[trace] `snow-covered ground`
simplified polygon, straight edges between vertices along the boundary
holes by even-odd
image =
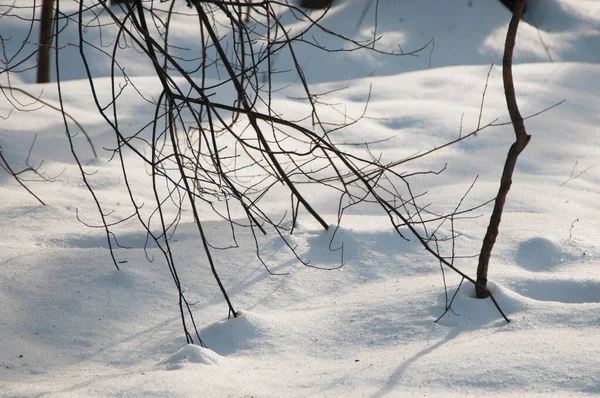
[[[70,154],[60,114],[47,107],[33,112],[14,112],[0,123],[0,148],[17,169],[23,162],[37,133],[30,161],[57,178],[54,182],[30,182],[31,189],[49,205],[43,207],[4,172],[0,172],[0,396],[294,397],[299,396],[559,396],[600,395],[600,287],[598,233],[600,178],[597,162],[600,141],[600,2],[589,0],[530,0],[529,13],[519,32],[515,60],[515,84],[522,113],[528,116],[566,99],[565,103],[525,122],[532,139],[519,161],[490,267],[491,290],[512,322],[505,323],[489,300],[473,299],[473,286],[464,284],[444,318],[446,298],[439,266],[415,241],[403,241],[392,229],[387,218],[377,211],[347,214],[333,242],[344,246],[344,268],[326,271],[301,266],[276,235],[265,238],[260,249],[273,271],[289,274],[271,277],[257,260],[249,230],[238,230],[239,249],[216,253],[220,276],[241,316],[228,320],[226,307],[207,266],[193,224],[184,221],[175,235],[175,253],[181,278],[207,348],[185,345],[172,278],[162,261],[146,261],[145,234],[134,221],[117,226],[120,242],[131,249],[117,249],[122,271],[114,270],[102,231],[84,226],[76,217],[93,224],[99,222],[94,205]],[[343,131],[346,142],[381,141],[370,149],[390,160],[436,147],[477,126],[483,88],[491,64],[500,65],[509,11],[492,0],[417,1],[380,0],[378,32],[384,35],[381,46],[399,44],[406,51],[434,41],[419,57],[381,58],[369,53],[321,53],[299,49],[308,79],[318,93],[348,87],[328,94],[331,103],[344,103],[349,114],[360,114],[371,86],[367,118]],[[464,206],[482,203],[495,196],[504,159],[514,136],[511,126],[493,127],[409,166],[424,170],[437,170],[448,164],[443,174],[422,183],[435,207],[451,209],[479,176]],[[120,166],[101,148],[115,145],[111,132],[96,111],[83,73],[73,66],[63,84],[66,110],[84,126],[101,154],[95,160],[82,136],[75,139],[82,162],[95,174],[89,180],[116,217],[129,214],[129,198],[123,186]],[[340,253],[328,251],[333,231],[325,232],[307,217],[303,217],[290,239],[302,257],[321,267],[336,267]],[[374,14],[370,8],[357,29],[359,17],[369,0],[339,1],[324,22],[333,29],[367,39],[373,28]],[[479,251],[491,209],[489,205],[472,214],[481,216],[457,221],[457,253],[466,257]],[[508,122],[499,66],[492,68],[481,122]],[[55,85],[33,85],[33,72],[12,76],[12,83],[57,105]],[[229,225],[208,213],[205,227],[214,241],[229,241]],[[336,204],[317,190],[312,200],[331,225],[337,223]],[[138,87],[151,92],[157,88],[144,66],[131,62]],[[4,38],[23,29],[15,18],[3,18],[0,33]],[[302,116],[282,92],[274,100],[291,118]],[[458,258],[455,264],[469,274],[475,275],[476,258]],[[456,290],[460,278],[446,272],[450,295]],[[94,65],[99,85],[108,74],[100,61]],[[143,107],[143,99],[131,94],[130,110]],[[2,98],[0,116],[7,117],[12,105]],[[140,123],[143,117],[132,112],[128,124]],[[332,120],[339,115],[325,107],[321,113]],[[277,210],[281,204],[272,198],[271,208]]]

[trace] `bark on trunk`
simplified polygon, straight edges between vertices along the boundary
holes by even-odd
[[[54,7],[54,0],[43,0],[42,9],[40,33],[38,58],[37,83],[46,83],[50,82],[50,73],[51,51],[53,35]]]
[[[492,250],[497,237],[504,205],[512,183],[512,177],[518,157],[530,140],[530,135],[527,134],[522,117],[519,111],[516,99],[512,73],[512,61],[519,22],[527,0],[516,0],[512,18],[510,22],[506,38],[503,62],[503,79],[507,106],[513,126],[516,140],[509,149],[502,176],[499,190],[480,254],[477,272],[476,294],[478,298],[485,298],[489,296],[489,291],[487,287],[488,268]]]

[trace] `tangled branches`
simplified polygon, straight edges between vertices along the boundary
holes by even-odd
[[[386,53],[375,46],[378,37],[363,42],[331,31],[322,24],[323,12],[310,13],[285,1],[186,1],[190,8],[177,6],[176,0],[167,4],[138,0],[113,6],[102,0],[90,5],[81,0],[62,9],[61,1],[56,1],[54,39],[56,78],[60,92],[61,70],[60,58],[63,46],[76,46],[98,111],[114,132],[115,141],[111,155],[120,161],[124,181],[133,209],[133,214],[162,253],[178,290],[181,318],[188,343],[203,344],[177,270],[171,237],[181,221],[188,216],[194,224],[205,255],[199,262],[208,264],[227,305],[229,315],[235,317],[236,311],[220,278],[212,252],[223,249],[212,244],[204,225],[207,214],[216,215],[230,223],[233,242],[237,245],[235,229],[249,228],[254,238],[258,260],[271,272],[260,251],[259,236],[272,233],[280,236],[294,255],[296,251],[283,236],[292,231],[300,213],[305,212],[323,228],[328,229],[330,225],[315,207],[306,187],[315,185],[339,198],[337,228],[348,209],[360,205],[375,206],[386,214],[401,238],[408,239],[407,231],[444,265],[471,282],[476,282],[454,266],[453,259],[442,256],[437,248],[439,228],[470,210],[457,208],[450,214],[436,214],[419,204],[422,195],[412,192],[410,181],[414,176],[437,175],[442,171],[401,172],[401,166],[426,154],[386,163],[370,152],[369,144],[346,151],[334,142],[334,133],[362,119],[344,114],[346,121],[342,124],[322,119],[319,109],[329,106],[325,93],[313,93],[302,69],[297,49],[301,45],[317,47],[324,52],[361,50]],[[296,96],[296,104],[303,117],[292,120],[281,111],[273,97],[282,84],[278,77],[282,73],[292,74],[304,91]],[[109,243],[112,235],[110,224],[78,160],[83,180],[95,199]],[[274,213],[263,206],[268,196],[290,201],[288,211],[283,214]],[[315,29],[335,37],[341,44],[339,48],[327,48],[308,33]],[[148,181],[142,183],[132,177],[133,169],[140,164],[147,170]],[[144,98],[145,106],[132,109],[127,104],[131,94]],[[127,71],[134,68],[145,69],[153,78],[133,78]],[[100,58],[110,70],[108,79],[98,79]],[[67,26],[76,27],[76,42],[70,41]],[[128,112],[135,112],[142,123],[132,124]],[[453,141],[457,142],[484,129],[486,125]],[[387,52],[389,56],[407,55],[403,52]],[[152,197],[152,207],[143,201]],[[140,64],[129,65],[134,57]],[[304,265],[312,266],[296,255]]]

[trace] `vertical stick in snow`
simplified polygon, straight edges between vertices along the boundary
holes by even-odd
[[[527,0],[516,0],[513,15],[508,28],[505,44],[505,50],[503,60],[503,80],[507,105],[511,120],[514,129],[516,140],[509,149],[502,176],[499,190],[479,257],[477,276],[476,293],[478,298],[485,298],[489,296],[489,291],[486,286],[490,256],[497,237],[504,205],[512,183],[512,176],[519,155],[528,144],[530,137],[527,133],[516,100],[512,72],[512,61],[519,21]]]

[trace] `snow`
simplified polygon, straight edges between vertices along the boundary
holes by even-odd
[[[257,259],[250,230],[236,230],[239,248],[214,252],[220,274],[240,317],[227,319],[227,308],[207,266],[193,223],[184,219],[174,238],[176,264],[206,347],[187,345],[181,329],[176,292],[168,269],[135,220],[115,227],[119,242],[130,249],[116,249],[121,271],[114,269],[102,230],[86,227],[76,218],[97,225],[97,211],[70,154],[60,114],[48,107],[32,112],[14,112],[0,123],[0,147],[15,169],[23,166],[35,135],[31,159],[56,181],[27,183],[48,205],[43,207],[4,172],[0,172],[0,396],[80,397],[85,396],[235,397],[348,396],[589,396],[600,395],[600,300],[598,206],[600,127],[600,2],[588,0],[532,0],[519,32],[515,58],[515,87],[523,115],[533,115],[565,99],[561,105],[525,121],[532,140],[519,160],[490,267],[491,290],[511,321],[507,325],[489,300],[475,300],[472,286],[464,282],[451,308],[436,324],[461,279],[446,269],[447,298],[439,265],[414,241],[401,240],[383,213],[366,205],[347,212],[340,227],[324,231],[304,213],[292,236],[285,237],[303,259],[325,270],[302,266],[276,235],[261,240],[261,255],[276,276],[270,275]],[[395,160],[436,147],[477,128],[483,87],[491,64],[500,65],[504,35],[510,15],[499,2],[478,0],[400,2],[380,0],[378,31],[384,37],[378,46],[400,44],[405,52],[435,40],[419,57],[385,58],[359,52],[324,54],[303,47],[298,50],[315,93],[348,87],[328,94],[330,103],[343,103],[348,114],[360,114],[371,89],[367,118],[337,134],[336,143],[379,141],[370,150],[388,160]],[[453,209],[477,176],[477,182],[463,204],[464,208],[483,203],[496,195],[503,162],[513,138],[511,125],[493,126],[458,144],[406,165],[406,171],[447,169],[438,177],[415,180],[416,191],[425,191],[436,210]],[[131,214],[119,164],[108,161],[114,138],[89,97],[89,85],[75,59],[65,73],[65,108],[85,127],[101,156],[95,160],[82,134],[75,139],[76,148],[104,205],[118,218]],[[339,2],[324,21],[334,29],[366,39],[373,29],[374,12],[371,6],[357,30],[357,19],[369,0]],[[472,213],[480,217],[457,220],[455,228],[462,233],[455,250],[463,257],[478,254],[491,209],[489,205]],[[492,67],[481,124],[508,122],[499,66]],[[30,71],[11,75],[12,83],[57,105],[55,85],[37,86]],[[286,117],[301,118],[304,110],[285,94],[301,92],[296,82],[282,74],[280,84],[292,84],[274,99]],[[145,103],[135,92],[127,91],[124,126],[145,124]],[[213,243],[231,244],[230,225],[207,212],[204,226]],[[337,220],[337,199],[314,187],[312,202],[333,227]],[[159,92],[148,68],[131,61],[131,77],[146,95]],[[23,22],[4,16],[0,29],[2,36],[22,34]],[[454,264],[470,275],[475,275],[476,258],[460,257]],[[98,86],[109,84],[103,59],[93,65]],[[270,196],[264,200],[275,215],[288,205]],[[129,177],[140,186],[148,179],[141,165]],[[328,121],[341,117],[330,107],[319,109]],[[11,103],[1,99],[0,116],[9,115]],[[340,251],[329,251],[344,245],[344,266],[340,268]],[[313,60],[323,60],[333,73]]]

